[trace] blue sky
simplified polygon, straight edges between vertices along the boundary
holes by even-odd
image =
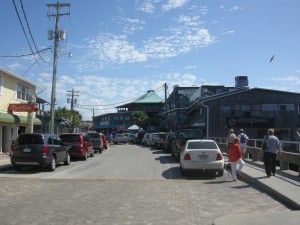
[[[234,76],[248,76],[250,89],[256,87],[299,92],[300,76],[300,1],[296,0],[129,0],[71,0],[58,2],[71,4],[70,18],[66,16],[59,18],[59,28],[67,31],[67,39],[60,42],[60,50],[57,69],[57,106],[70,108],[66,95],[73,89],[78,92],[78,106],[74,108],[82,114],[84,120],[91,120],[94,111],[95,115],[111,112],[113,108],[146,93],[147,89],[157,90],[157,95],[164,96],[163,84],[168,83],[168,93],[172,93],[173,85],[186,86],[217,85],[234,86]],[[44,60],[39,59],[37,64],[33,56],[19,57],[2,57],[24,55],[32,53],[21,26],[12,0],[0,0],[0,25],[1,29],[0,56],[0,67],[12,72],[39,85],[40,97],[50,102],[53,70],[53,52],[48,50],[41,53]],[[38,50],[54,47],[53,42],[47,39],[47,31],[54,28],[54,20],[47,17],[48,8],[45,4],[54,4],[58,1],[40,0],[14,0],[33,51],[35,49],[29,33],[20,2],[22,3],[33,38]],[[270,58],[275,55],[274,59],[270,64]],[[70,51],[73,57],[67,57]]]

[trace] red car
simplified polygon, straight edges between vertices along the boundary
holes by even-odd
[[[101,134],[102,139],[103,143],[104,150],[105,149],[109,148],[108,147],[108,142],[105,136],[106,135]]]

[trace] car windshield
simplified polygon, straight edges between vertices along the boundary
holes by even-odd
[[[19,144],[44,144],[44,141],[43,136],[39,135],[27,134],[29,135],[23,135],[19,136],[18,141]]]
[[[178,133],[178,137],[182,138],[186,138],[189,139],[187,138],[198,139],[196,138],[200,139],[203,138],[203,134],[202,131],[198,130],[182,130],[184,131],[179,131]]]
[[[198,141],[200,142],[189,142],[188,145],[187,149],[218,149],[218,148],[215,142],[204,142]]]
[[[100,134],[98,133],[88,133],[89,137],[92,138],[100,138]]]
[[[80,136],[78,135],[61,135],[60,137],[63,142],[80,142]]]

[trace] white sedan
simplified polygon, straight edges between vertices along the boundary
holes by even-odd
[[[181,171],[183,175],[188,171],[195,171],[200,170],[206,172],[212,172],[217,173],[218,176],[223,176],[224,172],[224,159],[220,150],[216,142],[212,140],[202,139],[197,139],[195,140],[188,140],[183,150],[180,155],[180,161]]]

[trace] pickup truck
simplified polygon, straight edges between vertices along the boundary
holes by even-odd
[[[187,141],[187,140],[198,139],[204,139],[204,135],[201,129],[181,129],[176,132],[175,138],[173,141],[171,153],[173,157],[174,155],[179,161],[181,151],[182,151]]]
[[[158,149],[163,149],[163,147],[166,141],[166,137],[168,133],[164,132],[158,132],[160,133],[155,133],[157,134],[153,136],[153,140],[154,146]]]

